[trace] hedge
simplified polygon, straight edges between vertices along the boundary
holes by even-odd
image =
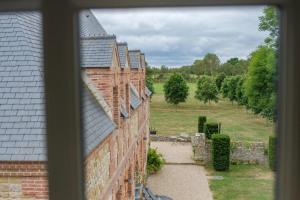
[[[269,148],[268,150],[269,164],[270,167],[274,172],[276,168],[276,159],[275,161],[276,153],[276,137],[274,136],[269,136]]]
[[[220,171],[225,171],[229,169],[230,163],[230,138],[228,135],[220,134],[214,134],[212,137],[212,154],[213,166],[215,170]]]
[[[221,127],[221,123],[206,123],[204,127],[204,131],[207,139],[211,139],[211,137],[213,134],[220,133]]]
[[[198,119],[198,133],[204,133],[204,127],[207,120],[206,116],[199,116]]]

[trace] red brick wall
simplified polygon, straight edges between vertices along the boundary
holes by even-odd
[[[22,199],[43,200],[48,199],[48,188],[47,175],[47,171],[45,163],[41,162],[0,162],[0,200]]]

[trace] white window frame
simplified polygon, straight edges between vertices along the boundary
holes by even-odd
[[[77,200],[84,199],[83,168],[82,144],[80,110],[80,89],[78,42],[78,10],[86,8],[118,8],[141,7],[164,7],[187,6],[212,6],[235,5],[262,5],[266,4],[277,5],[281,10],[281,41],[279,71],[279,86],[278,105],[279,117],[277,131],[280,143],[278,150],[279,166],[276,180],[276,199],[285,200],[297,200],[300,195],[300,133],[300,114],[299,110],[300,94],[300,78],[296,76],[300,75],[300,2],[296,0],[154,0],[150,1],[130,0],[0,0],[0,11],[23,10],[41,10],[43,14],[44,40],[44,55],[47,125],[48,163],[50,196],[50,200],[64,200],[68,199]]]

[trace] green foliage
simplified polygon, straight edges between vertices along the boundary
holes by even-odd
[[[247,72],[248,64],[248,62],[250,61],[236,58],[230,58],[227,62],[221,65],[217,70],[218,73],[223,73],[227,76],[230,76],[239,75],[243,74]]]
[[[225,171],[229,169],[230,163],[230,138],[228,135],[220,134],[214,134],[212,137],[212,156],[214,169],[218,171]]]
[[[270,168],[274,171],[276,170],[276,137],[274,136],[270,136],[269,139],[269,147],[268,151],[269,163]]]
[[[152,92],[151,96],[155,93],[154,89],[153,80],[151,77],[147,77],[146,80],[146,85],[148,89]]]
[[[186,82],[182,76],[178,74],[172,74],[169,79],[164,85],[164,93],[166,102],[170,103],[171,104],[177,105],[181,102],[185,102],[188,96],[188,92],[189,88]]]
[[[221,88],[223,82],[226,77],[225,73],[221,72],[223,73],[221,73],[217,75],[215,80],[216,82],[217,87],[220,92]]]
[[[155,173],[161,169],[165,163],[165,161],[161,154],[156,151],[158,150],[151,148],[148,149],[147,162],[147,174],[150,174],[148,175]]]
[[[229,77],[228,86],[228,91],[227,96],[231,102],[236,101],[237,101],[236,89],[239,81],[240,80],[240,76],[231,76],[233,77]]]
[[[220,65],[220,60],[216,54],[211,53],[207,53],[202,60],[200,59],[195,60],[192,66],[191,67],[193,73],[199,76],[202,75],[211,75],[215,74],[217,68],[218,69]]]
[[[207,120],[206,116],[199,116],[198,119],[198,133],[204,133],[204,127]]]
[[[265,42],[268,46],[277,48],[278,44],[279,30],[279,13],[276,7],[272,6],[267,6],[269,7],[264,8],[263,12],[263,16],[259,17],[259,22],[260,20],[259,26],[259,30],[262,31],[268,31],[270,32],[269,36],[265,39]]]
[[[245,90],[244,83],[246,79],[246,76],[240,76],[240,77],[237,83],[236,90],[236,98],[239,105],[243,105],[247,106],[247,97],[245,93]]]
[[[218,90],[215,81],[213,77],[204,75],[199,78],[197,85],[197,89],[195,93],[195,98],[199,100],[199,101],[203,101],[205,103],[212,101],[218,102],[218,96],[217,98],[218,92]]]
[[[229,85],[230,77],[226,77],[223,81],[221,88],[221,92],[224,98],[228,97],[229,89]]]
[[[248,99],[248,106],[254,113],[264,115],[262,116],[266,117],[271,120],[275,120],[275,99],[276,101],[275,94],[275,80],[276,64],[275,51],[271,48],[265,46],[261,46],[254,52],[252,54],[246,81],[245,84],[245,93]]]
[[[204,127],[204,131],[207,139],[211,139],[212,135],[215,134],[219,134],[221,130],[221,123],[205,123]]]

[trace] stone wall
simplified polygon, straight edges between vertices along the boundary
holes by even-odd
[[[156,141],[171,142],[191,142],[191,137],[189,136],[170,136],[154,135],[150,135],[150,141]]]
[[[265,164],[267,161],[267,157],[265,152],[266,146],[263,142],[248,142],[232,141],[231,144],[231,151],[230,158],[231,162],[238,163],[262,164]],[[210,162],[212,159],[212,146],[211,141],[206,139],[204,134],[203,133],[199,133],[192,137],[192,142],[194,159],[201,162],[206,163]]]
[[[110,175],[110,163],[111,155],[109,149],[109,145],[110,144],[106,143],[99,147],[94,151],[90,154],[86,160],[85,169],[85,183],[86,195],[87,199],[99,199],[103,190],[105,186],[105,183],[109,181]]]

